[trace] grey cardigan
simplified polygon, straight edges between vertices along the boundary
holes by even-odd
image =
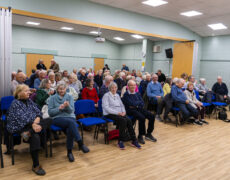
[[[189,101],[189,103],[192,107],[197,108],[196,104],[198,104],[196,103],[200,101],[198,100],[197,100],[196,96],[194,92],[191,93],[190,91],[186,90],[184,92],[186,96]]]
[[[118,115],[118,113],[125,112],[125,108],[123,104],[119,95],[118,94],[114,95],[110,92],[107,92],[103,97],[102,101],[103,115],[110,115],[108,114]]]

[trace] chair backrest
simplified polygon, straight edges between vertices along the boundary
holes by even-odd
[[[102,99],[101,98],[98,102],[98,111],[99,113],[103,113],[102,103]]]
[[[138,89],[140,94],[143,95],[143,89],[141,85],[140,85]]]
[[[194,90],[197,100],[200,100],[199,91]]]
[[[6,97],[2,97],[1,100],[1,110],[4,111],[8,110],[10,106],[14,99],[14,96],[4,96]]]
[[[94,101],[90,100],[80,100],[76,101],[74,105],[75,107],[75,113],[76,115],[83,114],[87,114],[94,113],[96,112],[95,108],[95,104]]]

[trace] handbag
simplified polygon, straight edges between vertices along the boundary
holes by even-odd
[[[42,108],[42,111],[41,109],[43,119],[49,118],[50,117],[48,113],[48,105],[44,105]]]

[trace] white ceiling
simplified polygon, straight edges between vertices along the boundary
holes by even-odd
[[[55,21],[42,19],[24,16],[13,14],[13,24],[16,25],[25,26],[34,28],[47,29],[51,30],[60,31],[64,32],[81,34],[88,35],[92,36],[97,37],[97,35],[92,35],[88,32],[93,31],[98,31],[98,29],[94,27],[90,27],[81,25],[71,24]],[[103,29],[101,29],[102,34],[101,36],[105,38],[107,40],[114,42],[118,44],[124,44],[141,43],[142,41],[143,40],[139,40],[132,37],[130,33],[126,33],[122,32],[109,30]],[[34,26],[26,24],[27,21],[38,22],[41,24],[38,26]],[[62,30],[60,28],[64,26],[67,27],[72,27],[75,29],[71,31]],[[153,41],[159,41],[163,39],[158,38],[148,37],[144,37]],[[112,38],[117,36],[120,37],[126,40],[123,41],[117,41]]]
[[[98,3],[114,7],[123,9],[134,12],[164,19],[176,22],[186,27],[200,35],[204,36],[223,35],[230,34],[230,0],[164,0],[169,3],[161,6],[155,7],[148,6],[140,3],[145,0],[89,0],[92,2]],[[228,28],[227,30],[222,30],[214,31],[207,26],[209,24],[214,24],[216,23],[221,23],[225,24]],[[204,13],[200,16],[190,17],[180,16],[180,12],[190,11],[194,10]]]

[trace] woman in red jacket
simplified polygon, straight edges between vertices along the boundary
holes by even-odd
[[[98,95],[96,89],[92,86],[94,86],[94,81],[90,79],[87,79],[86,82],[86,87],[83,89],[82,94],[82,99],[86,99],[93,100],[95,103],[95,107],[98,107],[98,99],[99,101]]]

